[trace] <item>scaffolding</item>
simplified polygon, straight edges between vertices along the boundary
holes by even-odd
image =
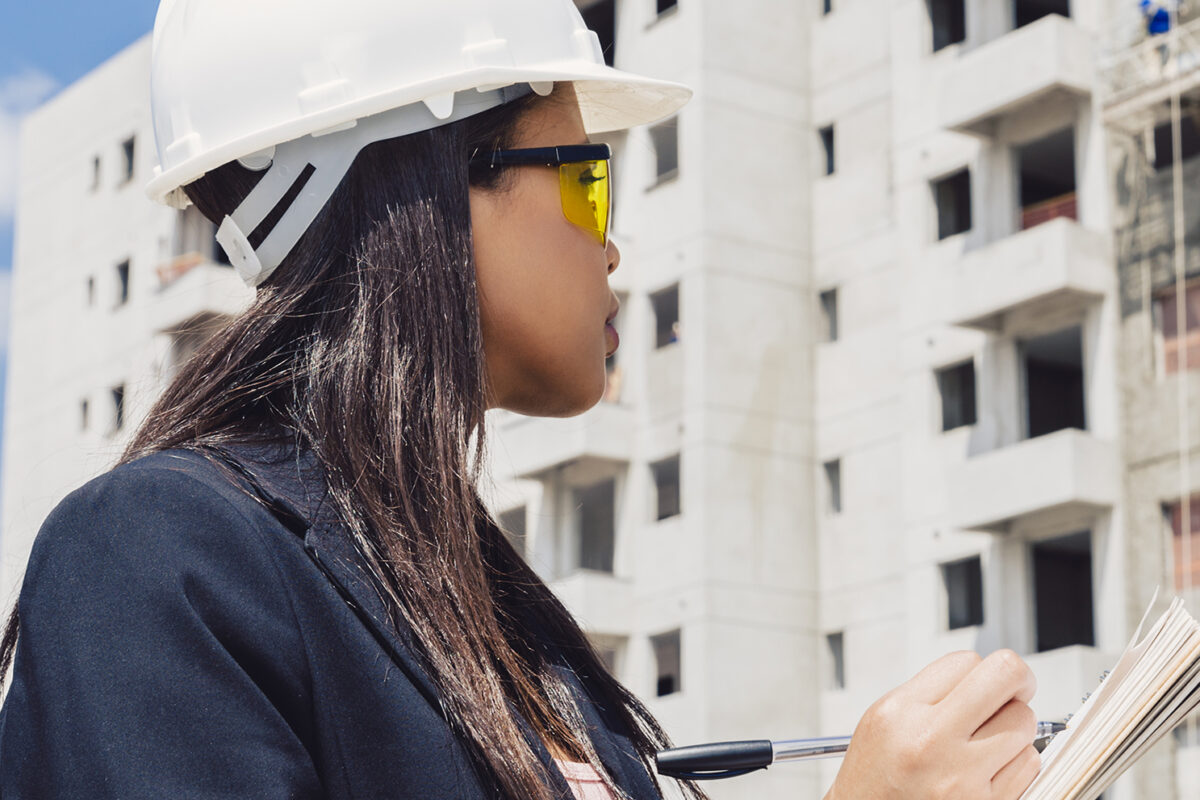
[[[1192,613],[1196,614],[1196,588],[1192,582],[1192,536],[1189,409],[1189,398],[1186,297],[1187,251],[1183,162],[1183,119],[1190,115],[1193,129],[1200,132],[1200,9],[1196,3],[1169,8],[1169,24],[1167,32],[1150,33],[1141,9],[1129,2],[1102,44],[1100,63],[1100,92],[1105,124],[1113,138],[1126,152],[1128,164],[1142,167],[1125,175],[1132,213],[1129,220],[1113,219],[1118,242],[1129,235],[1122,228],[1132,228],[1155,171],[1153,164],[1166,155],[1155,152],[1155,129],[1169,124],[1171,149],[1172,281],[1176,333],[1185,343],[1178,369],[1178,476],[1179,480],[1181,552],[1176,555],[1173,529],[1166,533],[1161,559],[1165,576],[1177,571],[1168,565],[1172,559],[1183,564],[1178,587]],[[1143,257],[1141,287],[1148,324],[1152,327],[1150,308],[1150,275]],[[1196,742],[1197,720],[1193,714],[1186,723],[1189,742]]]

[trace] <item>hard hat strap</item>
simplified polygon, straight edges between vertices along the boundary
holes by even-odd
[[[332,132],[307,136],[278,145],[271,166],[246,198],[221,224],[216,238],[247,285],[258,286],[277,268],[318,216],[345,176],[358,153],[369,144],[433,128],[463,119],[527,95],[535,89],[526,83],[483,91],[471,89],[409,105],[364,118]],[[282,206],[287,206],[257,247],[251,246],[250,237],[258,238],[259,227]],[[297,192],[293,189],[306,173],[310,173]]]

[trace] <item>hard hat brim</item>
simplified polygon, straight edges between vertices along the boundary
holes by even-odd
[[[540,84],[567,82],[574,84],[585,129],[588,133],[609,132],[657,122],[677,112],[692,97],[692,90],[682,84],[645,77],[603,65],[572,61],[550,62],[510,69],[491,67],[473,70],[451,76],[432,87],[427,83],[420,86],[420,96],[415,95],[412,87],[405,87],[371,98],[361,98],[234,141],[207,148],[203,154],[157,174],[146,186],[146,194],[156,202],[181,205],[171,197],[176,191],[222,165],[282,143],[338,127],[377,113],[478,87],[497,87],[523,83]]]

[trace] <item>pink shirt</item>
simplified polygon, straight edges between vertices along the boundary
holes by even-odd
[[[615,796],[611,793],[593,767],[585,763],[566,761],[556,759],[555,763],[563,775],[577,800],[616,800]]]

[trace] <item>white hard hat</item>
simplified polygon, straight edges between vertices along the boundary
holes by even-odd
[[[560,80],[574,84],[586,131],[600,132],[649,123],[672,114],[690,98],[691,90],[679,84],[637,76],[605,66],[597,36],[588,30],[571,0],[161,0],[154,31],[151,96],[159,165],[146,191],[154,200],[182,207],[188,203],[180,188],[234,159],[253,169],[270,169],[250,195],[223,224],[217,237],[242,276],[251,286],[261,283],[292,249],[340,183],[357,153],[369,143],[439,126],[500,105],[532,90],[544,95]],[[289,194],[298,194],[257,249],[246,238]]]

